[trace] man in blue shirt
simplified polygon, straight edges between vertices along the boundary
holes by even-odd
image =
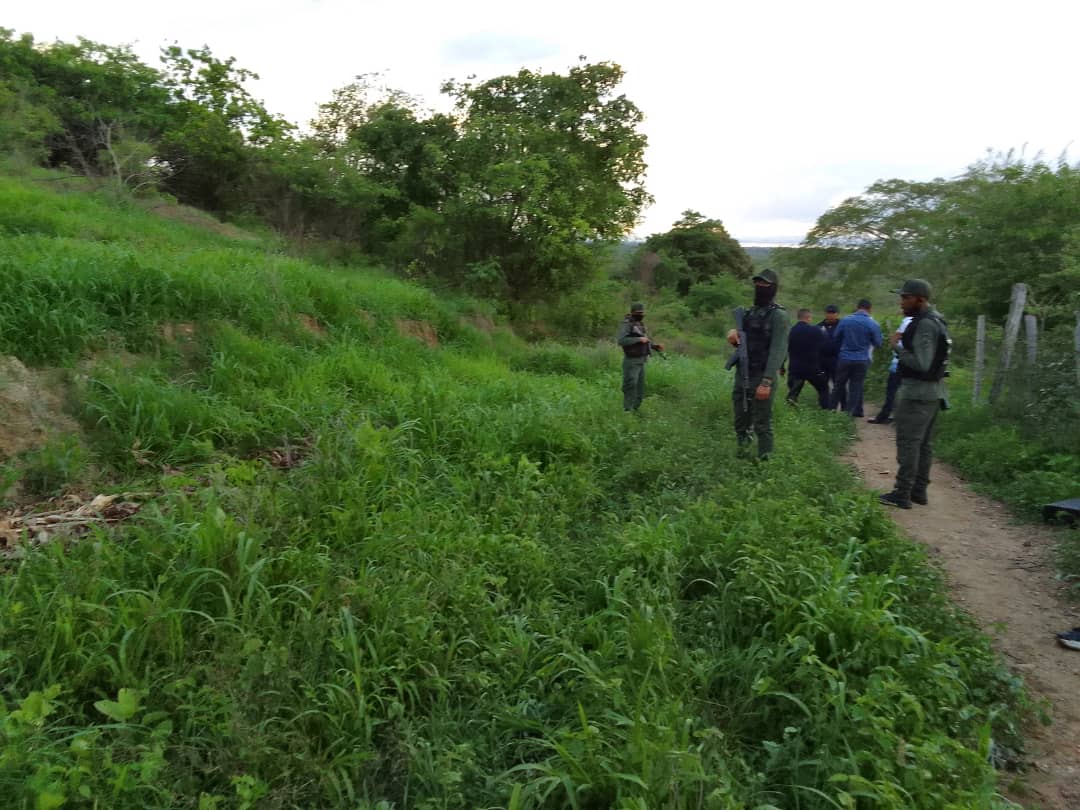
[[[882,345],[883,337],[879,326],[870,315],[871,302],[862,298],[857,304],[856,312],[842,319],[835,330],[834,339],[838,348],[838,359],[836,373],[836,384],[830,404],[834,408],[841,403],[846,403],[846,412],[853,417],[863,417],[863,391],[865,379],[870,365],[872,349]]]

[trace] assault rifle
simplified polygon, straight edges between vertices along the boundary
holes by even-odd
[[[670,361],[665,351],[661,348],[662,344],[657,344],[651,341],[648,343],[650,353],[654,353],[661,357],[665,362]]]
[[[724,369],[731,369],[738,363],[743,387],[742,405],[744,412],[748,407],[745,394],[749,389],[749,360],[747,352],[747,343],[744,328],[744,307],[737,307],[734,311],[735,322],[739,343],[736,350],[726,364]]]

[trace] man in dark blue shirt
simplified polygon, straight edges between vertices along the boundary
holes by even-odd
[[[826,378],[830,391],[834,390],[838,348],[834,340],[835,330],[840,323],[839,310],[837,304],[830,304],[825,307],[825,317],[818,325],[823,331],[826,338],[822,345],[820,357],[820,367]]]
[[[883,337],[879,326],[870,315],[871,302],[862,298],[857,304],[856,312],[841,320],[834,334],[834,339],[838,347],[838,357],[835,389],[830,403],[832,407],[846,401],[846,412],[853,417],[863,417],[863,389],[873,349],[882,345]]]
[[[820,408],[827,409],[829,405],[829,396],[827,379],[820,366],[820,357],[823,345],[827,339],[825,331],[819,326],[815,326],[810,323],[812,312],[808,309],[800,309],[797,314],[797,322],[790,331],[788,337],[788,356],[789,362],[787,403],[796,405],[805,381],[809,383],[817,390]]]

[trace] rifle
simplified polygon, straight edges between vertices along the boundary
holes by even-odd
[[[650,353],[654,353],[661,357],[666,363],[671,359],[667,356],[666,352],[659,348],[657,344],[651,341],[648,343]]]
[[[749,389],[749,362],[746,337],[744,329],[744,311],[743,307],[737,307],[734,311],[735,322],[739,343],[738,347],[726,364],[724,369],[730,369],[737,364],[739,365],[744,392],[742,399],[742,407],[745,412],[748,407],[745,394]]]

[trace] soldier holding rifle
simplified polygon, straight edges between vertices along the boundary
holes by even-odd
[[[741,307],[736,310],[736,328],[729,331],[727,339],[738,350],[727,366],[739,366],[733,388],[734,423],[740,457],[750,457],[753,440],[757,437],[757,455],[760,460],[768,459],[773,449],[772,408],[778,374],[786,354],[789,325],[789,320],[784,308],[775,302],[779,278],[773,270],[765,269],[753,277],[754,289],[754,305],[746,311]]]
[[[624,318],[617,332],[616,341],[622,348],[624,354],[622,387],[624,412],[637,412],[643,400],[645,387],[645,368],[650,354],[654,352],[662,356],[663,346],[652,342],[643,321],[645,310],[644,303],[635,302],[630,306],[630,311]]]

